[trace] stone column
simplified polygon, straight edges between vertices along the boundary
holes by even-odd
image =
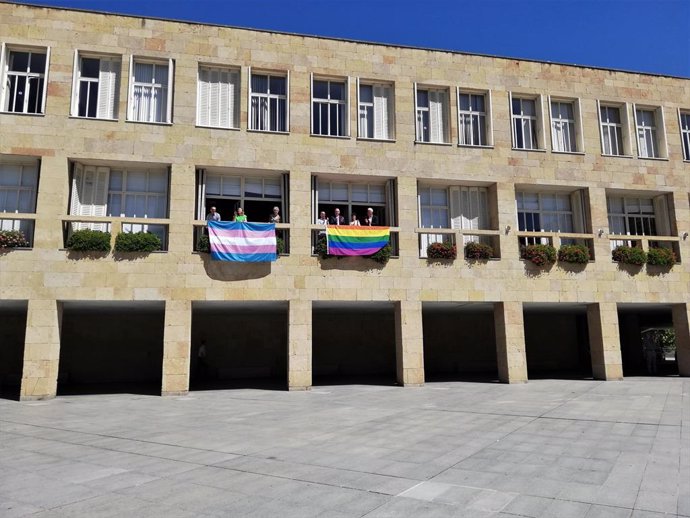
[[[168,229],[168,249],[171,254],[179,253],[187,257],[196,243],[192,244],[192,237],[194,233],[192,222],[195,218],[195,166],[187,164],[173,164],[171,168],[170,199],[169,215],[171,222]]]
[[[190,300],[169,300],[165,305],[163,358],[161,395],[166,396],[187,394],[189,389],[191,326],[192,314]]]
[[[608,220],[608,211],[606,191],[604,188],[596,187],[589,187],[587,191],[589,196],[589,208],[592,230],[595,236],[594,241],[594,252],[597,263],[604,265],[608,263],[610,268],[616,268],[611,264],[611,241],[606,237],[610,232]],[[604,231],[601,237],[599,237],[599,229]]]
[[[587,305],[587,317],[593,378],[601,380],[623,380],[623,373],[617,307],[615,303],[599,303]]]
[[[23,369],[20,394],[20,401],[54,398],[56,394],[60,352],[60,335],[62,316],[62,304],[54,300],[45,300],[33,299],[28,302]]]
[[[523,383],[528,381],[524,328],[523,308],[521,302],[500,302],[494,304],[494,320],[496,340],[498,373],[500,381],[507,383]]]
[[[290,300],[289,304],[288,325],[288,390],[307,390],[311,388],[312,382],[312,302],[308,300]]]
[[[400,301],[395,304],[395,326],[396,348],[397,380],[400,385],[407,386],[422,386],[424,381],[423,335],[422,322],[422,305],[420,301]]]
[[[676,343],[676,354],[678,369],[680,376],[690,376],[690,306],[687,304],[675,304],[672,308],[672,314]]]

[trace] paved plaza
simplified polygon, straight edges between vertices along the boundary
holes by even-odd
[[[690,516],[690,380],[677,378],[629,378],[622,382],[539,380],[523,385],[459,382],[430,383],[421,388],[362,385],[321,386],[305,393],[249,389],[194,392],[188,396],[166,398],[131,394],[65,396],[53,400],[21,403],[0,399],[0,517],[203,517],[207,516],[288,517],[506,517],[604,518]]]

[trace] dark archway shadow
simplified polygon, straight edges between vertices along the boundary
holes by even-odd
[[[271,262],[244,263],[229,261],[218,261],[211,259],[210,254],[204,253],[197,254],[203,263],[204,269],[209,277],[214,280],[225,281],[233,281],[255,279],[266,277],[271,274]]]
[[[3,399],[15,401],[19,401],[20,395],[20,385],[0,385],[0,399]]]
[[[581,369],[570,370],[538,370],[528,371],[528,380],[571,380],[575,381],[580,380],[594,380],[591,370]]]
[[[241,379],[209,380],[190,380],[190,392],[201,391],[231,390],[244,389],[253,389],[271,391],[287,391],[287,380],[278,378],[241,378]]]
[[[430,383],[453,382],[486,383],[489,384],[496,384],[500,382],[497,372],[459,372],[457,373],[437,373],[425,374],[425,382]]]
[[[64,384],[58,383],[57,392],[57,396],[97,395],[118,394],[129,394],[136,395],[157,396],[161,396],[161,381],[157,382],[137,383],[66,383]]]
[[[354,374],[350,375],[340,374],[334,374],[332,375],[314,375],[313,380],[313,386],[365,385],[384,386],[398,386],[395,374],[391,375],[384,374],[360,375]]]

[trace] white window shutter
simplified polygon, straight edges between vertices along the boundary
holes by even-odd
[[[660,195],[653,198],[655,216],[655,220],[657,235],[666,236],[671,235],[671,229],[667,199],[667,195]]]
[[[570,194],[570,199],[572,214],[572,221],[574,232],[579,233],[585,233],[586,229],[584,212],[583,191],[581,190],[576,190]]]
[[[230,79],[231,73],[227,70],[220,70],[218,74],[219,76],[219,85],[218,116],[219,125],[224,128],[229,128],[231,125],[230,120],[231,112],[230,85],[231,81]]]
[[[109,168],[103,167],[97,167],[95,173],[96,175],[94,184],[93,201],[93,216],[104,217],[107,212],[107,208],[109,181]],[[104,223],[95,223],[91,226],[92,230],[107,231],[108,224]]]
[[[541,149],[546,149],[546,145],[545,122],[545,118],[543,106],[543,96],[539,95],[535,100],[535,109],[537,120],[536,122],[537,136],[538,143],[533,147]]]
[[[449,123],[448,119],[449,107],[449,97],[447,91],[440,91],[439,94],[439,103],[438,108],[439,112],[438,116],[440,123],[440,134],[441,138],[440,142],[446,143],[450,141],[449,134]]]
[[[318,176],[312,176],[311,178],[312,208],[312,221],[315,225],[319,217],[318,201],[319,201]]]
[[[70,203],[70,215],[77,216],[81,215],[81,199],[80,194],[82,190],[83,178],[83,166],[76,162],[73,167],[72,185],[72,189]],[[82,228],[80,223],[72,223],[71,226],[72,231],[78,230]]]
[[[204,68],[199,68],[198,73],[197,113],[197,124],[201,126],[205,126],[209,125],[209,86],[208,79],[209,71]]]
[[[119,62],[109,59],[100,59],[99,76],[98,106],[97,111],[97,117],[101,118],[116,119],[117,95],[119,87]]]
[[[422,139],[421,125],[418,116],[418,112],[417,89],[417,84],[416,81],[413,85],[414,109],[413,117],[414,117],[416,131],[415,140],[420,142]]]
[[[373,85],[374,119],[374,138],[381,139],[388,139],[388,95],[389,88],[382,85]]]
[[[166,117],[167,117],[165,122],[172,123],[172,112],[173,96],[174,74],[174,64],[173,59],[168,59],[167,97],[167,110]]]
[[[78,50],[75,50],[74,55],[73,66],[72,89],[72,93],[71,116],[78,116],[79,85],[80,70],[79,61],[79,54]],[[0,76],[2,73],[0,71]]]
[[[451,228],[456,229],[463,229],[463,224],[462,216],[463,210],[461,196],[461,187],[450,187],[450,200]]]
[[[288,69],[286,72],[286,124],[285,128],[286,132],[290,132],[290,72]]]
[[[228,101],[230,113],[229,114],[229,127],[235,128],[239,127],[239,111],[240,107],[239,105],[240,99],[239,94],[240,76],[239,71],[234,70],[229,73],[228,95],[229,97]]]
[[[664,112],[662,105],[655,112],[656,119],[657,133],[657,144],[659,148],[659,152],[658,156],[664,158],[668,158],[668,147],[666,133],[666,128]]]
[[[47,47],[46,53],[46,57],[44,75],[44,85],[42,93],[42,106],[41,113],[45,115],[45,110],[46,104],[47,94],[49,83],[49,72],[50,54],[51,48]]]
[[[127,119],[130,120],[134,120],[134,62],[133,55],[130,55],[129,66],[129,78],[128,95],[127,106],[128,104]]]
[[[5,43],[0,43],[0,78],[5,77],[6,71],[6,66],[7,56],[6,58],[7,51]],[[5,97],[7,93],[7,81],[0,81],[0,110],[5,111],[6,101]]]
[[[442,117],[441,91],[429,91],[429,113],[430,135],[430,142],[437,143],[443,142]]]

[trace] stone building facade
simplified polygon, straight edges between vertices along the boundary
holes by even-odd
[[[678,373],[690,375],[689,287],[690,277],[690,79],[136,17],[0,3],[2,84],[0,122],[0,221],[5,229],[22,229],[30,246],[0,250],[0,383],[17,388],[20,399],[53,398],[61,385],[153,381],[163,394],[186,394],[195,375],[216,380],[273,376],[290,389],[309,389],[315,375],[385,374],[402,385],[419,386],[429,377],[487,373],[505,382],[525,382],[529,376],[582,370],[595,379],[618,380],[644,366],[643,334],[651,329],[675,329]],[[265,221],[273,205],[280,207],[286,252],[273,264],[216,263],[194,249],[211,204],[226,218],[242,204],[253,221]],[[320,211],[364,214],[369,206],[392,231],[393,256],[385,266],[366,258],[322,259],[313,254]],[[164,251],[141,255],[66,251],[66,238],[79,227],[123,232],[146,230],[161,235]],[[541,268],[520,257],[522,245],[584,243],[592,256],[587,264],[556,263]],[[672,267],[623,265],[612,261],[611,249],[618,245],[673,250],[677,262]],[[468,241],[491,244],[495,257],[484,262],[463,259],[463,247]],[[457,244],[458,259],[436,261],[427,257],[427,245],[438,241]],[[203,341],[209,353],[200,363],[198,350]]]

